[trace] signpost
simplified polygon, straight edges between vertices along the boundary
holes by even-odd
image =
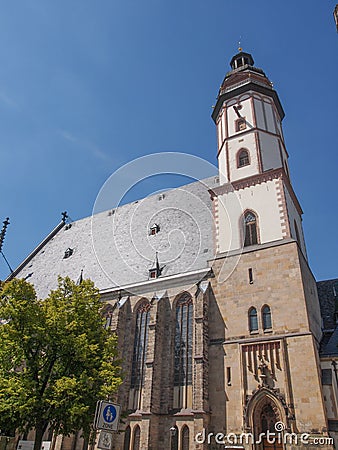
[[[97,404],[94,423],[94,428],[98,430],[109,431],[117,431],[119,423],[120,415],[120,406],[106,401],[98,401]]]
[[[101,431],[100,434],[98,444],[98,448],[105,450],[111,450],[112,444],[112,433],[104,431]]]
[[[120,416],[120,406],[106,401],[98,401],[96,407],[94,422],[94,429],[100,430],[100,434],[98,444],[98,448],[105,450],[111,450],[112,445],[113,437],[111,432],[118,430]]]

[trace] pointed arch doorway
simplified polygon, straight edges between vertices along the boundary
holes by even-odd
[[[277,438],[277,432],[275,426],[277,422],[279,422],[276,412],[273,407],[271,403],[266,403],[261,409],[259,416],[259,421],[258,425],[259,433],[264,433],[262,440],[261,449],[264,450],[282,450],[283,446],[282,439],[279,443]],[[272,441],[271,437],[269,441],[267,438],[268,434],[267,433],[268,431],[276,436],[276,438]]]
[[[271,395],[266,389],[262,389],[257,395],[253,396],[249,403],[248,408],[250,427],[253,431],[255,439],[254,450],[280,450],[284,449],[283,440],[283,435],[279,434],[276,429],[276,423],[286,424],[286,418],[284,412],[283,407],[275,396]],[[268,432],[271,432],[269,440],[268,438]]]

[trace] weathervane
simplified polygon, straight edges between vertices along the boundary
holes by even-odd
[[[242,51],[241,40],[241,35],[238,43],[238,51],[241,52]]]

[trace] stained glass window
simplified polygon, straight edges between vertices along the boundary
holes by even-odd
[[[192,384],[192,356],[193,334],[193,307],[191,295],[185,295],[179,299],[176,305],[175,336],[175,343],[174,380],[174,386],[186,386]]]
[[[150,314],[150,306],[149,302],[143,302],[139,307],[137,311],[135,334],[134,343],[133,360],[132,367],[131,384],[131,388],[138,388],[143,385],[144,377],[144,373],[146,354],[147,350],[148,336],[148,329]]]

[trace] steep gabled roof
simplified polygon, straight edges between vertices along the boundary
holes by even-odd
[[[68,276],[77,281],[82,269],[84,278],[91,278],[101,290],[147,281],[149,277],[149,270],[155,265],[156,250],[161,268],[161,278],[177,274],[194,271],[208,267],[208,260],[214,256],[213,239],[213,222],[210,197],[207,189],[217,184],[218,180],[213,177],[142,199],[74,222],[68,225],[59,224],[25,260],[14,272],[18,278],[25,278],[35,285],[38,295],[43,299],[57,284],[57,275]],[[150,227],[155,223],[160,226],[160,231],[154,235],[149,234]]]

